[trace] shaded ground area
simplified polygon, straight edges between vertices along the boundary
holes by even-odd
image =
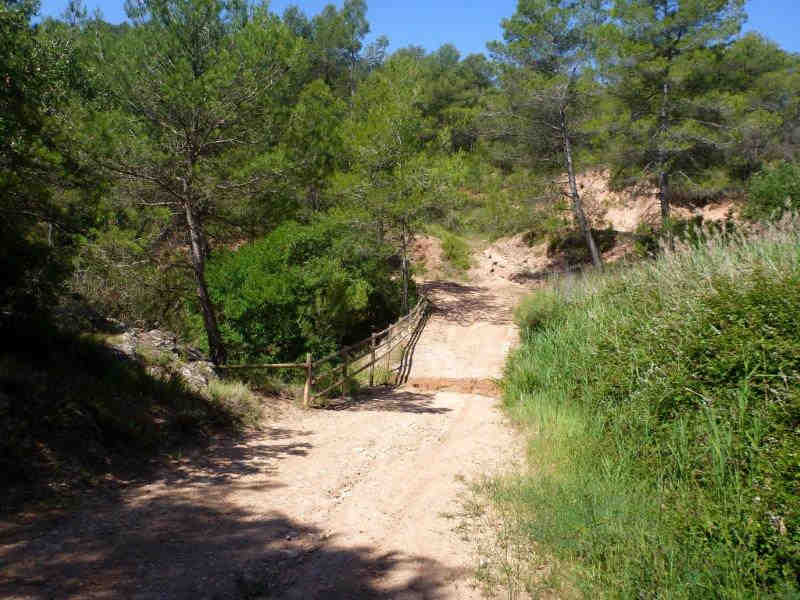
[[[489,394],[487,380],[500,375],[504,353],[517,337],[509,316],[514,298],[485,289],[440,282],[429,287],[437,308],[416,341],[415,353],[408,362],[411,383],[397,390],[379,388],[351,399],[332,401],[326,410],[300,411],[289,406],[270,428],[237,439],[219,438],[203,450],[175,458],[154,479],[91,497],[70,513],[17,515],[0,523],[0,598],[112,598],[169,599],[286,598],[465,599],[481,597],[471,576],[476,563],[474,541],[461,538],[451,514],[459,512],[459,496],[474,477],[503,468],[514,439]],[[436,372],[437,382],[413,378],[422,366]],[[444,383],[459,391],[440,391]]]
[[[286,415],[286,423],[239,441],[221,440],[206,453],[178,458],[156,481],[92,499],[72,514],[36,515],[4,522],[0,531],[0,597],[5,598],[338,598],[479,598],[471,583],[472,548],[454,533],[455,523],[441,515],[458,509],[454,500],[463,484],[459,482],[499,463],[506,445],[506,431],[489,398],[460,394],[401,391],[333,404],[332,409]]]
[[[378,388],[351,398],[338,399],[330,402],[326,408],[327,410],[376,411],[422,413],[440,414],[451,409],[434,406],[434,394],[417,392],[405,390],[397,390],[387,387],[382,389]]]
[[[465,326],[479,322],[497,325],[508,325],[513,323],[513,310],[506,297],[495,293],[489,287],[449,281],[430,281],[421,285],[423,291],[431,298],[433,305],[433,314],[435,318]]]

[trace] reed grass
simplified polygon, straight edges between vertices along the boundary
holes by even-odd
[[[488,489],[501,514],[516,514],[512,527],[521,540],[538,548],[532,559],[555,567],[558,595],[623,598],[800,598],[800,237],[800,222],[795,216],[753,232],[703,236],[692,245],[676,244],[654,261],[561,280],[528,298],[517,311],[524,341],[508,361],[504,382],[504,403],[509,415],[529,433],[527,472],[497,481]],[[516,583],[516,588],[542,593],[541,583],[531,580]],[[544,566],[533,564],[520,572],[539,573]]]

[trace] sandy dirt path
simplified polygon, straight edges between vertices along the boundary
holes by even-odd
[[[509,315],[520,291],[440,282],[426,285],[436,308],[416,347],[408,386],[382,391],[323,410],[303,412],[289,408],[270,428],[236,440],[220,439],[202,453],[178,459],[155,480],[123,488],[114,496],[95,497],[68,515],[0,523],[0,598],[125,598],[148,599],[297,598],[466,599],[482,597],[473,582],[474,544],[457,531],[460,496],[475,477],[503,468],[516,441],[496,406],[496,398],[456,391],[422,391],[413,383],[438,378],[453,381],[499,377],[504,356],[517,337]]]

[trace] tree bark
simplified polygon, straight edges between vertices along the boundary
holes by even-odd
[[[319,197],[320,195],[318,186],[314,182],[307,188],[307,201],[308,205],[313,211],[318,212],[320,209],[320,204]]]
[[[404,315],[408,313],[408,304],[409,270],[407,252],[406,226],[404,221],[402,228],[401,240],[402,250],[401,265],[403,286],[402,295],[402,312]]]
[[[659,184],[658,197],[660,206],[662,221],[662,225],[667,223],[670,213],[669,188],[669,176],[663,164],[659,176]]]
[[[667,121],[668,117],[669,85],[665,74],[665,80],[663,84],[662,103],[660,118],[659,135],[659,147],[658,151],[659,159],[659,182],[658,197],[660,205],[662,224],[666,224],[669,218],[670,209],[669,190],[669,174],[667,171],[667,160],[666,151],[664,148],[664,140],[668,125]]]
[[[200,221],[190,201],[184,200],[184,206],[190,237],[190,252],[193,269],[195,275],[197,295],[203,317],[212,362],[216,365],[224,364],[227,359],[226,352],[223,344],[214,309],[209,296],[205,276],[205,269],[206,245]]]
[[[569,187],[573,213],[576,220],[585,238],[589,250],[593,265],[598,268],[602,268],[602,260],[594,239],[590,226],[584,212],[580,195],[577,188],[576,180],[572,158],[571,147],[566,115],[563,107],[560,112],[561,122],[561,129],[563,140],[563,148],[567,170]]]

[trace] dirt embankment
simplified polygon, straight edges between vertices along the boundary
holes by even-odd
[[[616,191],[609,189],[609,172],[590,172],[578,176],[578,185],[584,204],[584,208],[594,230],[609,230],[614,239],[602,254],[604,262],[613,262],[629,255],[633,250],[632,234],[642,225],[660,223],[660,206],[654,189],[644,188]],[[524,232],[515,235],[498,239],[476,254],[470,276],[471,281],[494,288],[512,283],[533,287],[543,285],[553,273],[562,273],[578,266],[570,263],[565,253],[549,248],[550,240],[533,232]],[[737,218],[737,206],[730,199],[697,207],[679,205],[671,207],[671,214],[677,219],[702,218],[703,222],[714,222]],[[498,281],[508,282],[501,285]]]
[[[577,183],[589,217],[595,229],[601,229],[609,227],[616,231],[633,232],[642,224],[656,224],[660,222],[660,205],[654,188],[641,187],[618,191],[612,190],[609,186],[610,173],[606,171],[596,171],[582,174],[577,177]],[[728,199],[702,206],[674,205],[670,208],[672,216],[677,219],[687,219],[700,216],[705,223],[735,218],[738,213],[736,204]]]

